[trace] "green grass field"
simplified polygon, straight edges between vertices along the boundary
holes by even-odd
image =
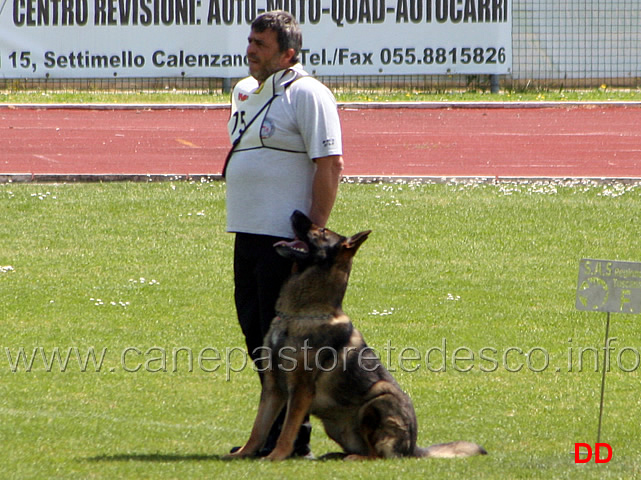
[[[603,84],[600,88],[585,90],[555,90],[549,89],[535,90],[503,90],[495,95],[487,91],[459,91],[455,90],[433,91],[422,91],[418,89],[399,89],[371,88],[356,89],[347,87],[334,89],[334,94],[339,102],[538,102],[546,101],[573,102],[601,102],[618,101],[637,102],[641,101],[641,88],[626,89],[618,88],[611,88]],[[192,93],[180,91],[138,92],[107,92],[97,91],[75,92],[44,91],[34,90],[0,90],[0,102],[9,104],[34,103],[118,104],[123,103],[146,104],[170,104],[193,103],[205,104],[229,102],[229,94],[217,93]]]
[[[343,184],[329,227],[347,235],[368,228],[374,231],[357,255],[344,307],[413,400],[418,416],[420,445],[459,439],[480,442],[491,455],[462,460],[403,460],[360,462],[290,460],[276,465],[252,461],[224,462],[219,457],[246,440],[254,417],[259,391],[257,376],[244,362],[243,343],[232,303],[231,236],[224,231],[224,183],[161,182],[64,185],[0,184],[0,478],[84,478],[336,478],[641,478],[638,431],[641,420],[638,357],[641,347],[637,315],[612,315],[610,337],[616,337],[607,376],[602,441],[612,444],[613,458],[608,464],[575,465],[572,453],[575,442],[596,443],[605,314],[578,312],[574,306],[579,260],[583,257],[641,261],[641,185],[547,182],[486,184],[456,183]],[[338,450],[315,420],[312,446],[316,455]]]

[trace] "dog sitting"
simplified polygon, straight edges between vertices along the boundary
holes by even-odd
[[[275,448],[266,458],[270,460],[283,460],[291,455],[296,436],[305,416],[310,413],[321,420],[328,435],[341,446],[347,459],[362,459],[408,457],[465,457],[487,453],[482,447],[474,443],[459,441],[422,448],[417,446],[417,421],[412,403],[364,340],[342,309],[342,302],[346,290],[354,256],[371,231],[364,231],[347,238],[325,228],[318,227],[303,213],[295,211],[290,219],[297,239],[291,242],[279,242],[274,246],[280,254],[295,261],[295,271],[282,288],[276,307],[277,313],[264,340],[265,357],[259,359],[258,366],[264,373],[260,402],[254,425],[247,443],[227,458],[253,457],[264,444],[271,426],[283,407],[287,406],[285,421]]]

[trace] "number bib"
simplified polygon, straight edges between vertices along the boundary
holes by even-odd
[[[253,77],[249,77],[239,82],[234,89],[231,104],[231,114],[228,123],[228,132],[232,145],[236,145],[235,151],[259,148],[263,146],[261,134],[265,118],[269,110],[269,106],[274,99],[282,94],[289,85],[302,76],[307,75],[303,71],[292,68],[284,71],[279,71],[272,75],[260,86]]]

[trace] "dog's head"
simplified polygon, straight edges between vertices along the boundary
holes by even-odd
[[[312,265],[335,264],[339,257],[348,260],[352,258],[360,246],[368,237],[371,230],[360,232],[348,238],[328,229],[317,226],[304,214],[297,210],[291,215],[291,220],[296,239],[290,242],[282,241],[274,245],[280,255],[295,261],[300,271]]]

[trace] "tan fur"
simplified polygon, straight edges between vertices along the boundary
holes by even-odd
[[[412,402],[366,344],[361,333],[356,329],[342,309],[342,302],[347,286],[353,257],[370,232],[362,232],[348,238],[314,225],[300,211],[292,214],[292,224],[299,240],[296,245],[285,243],[277,244],[280,253],[296,260],[298,270],[283,287],[276,307],[278,312],[265,339],[265,345],[271,353],[271,367],[264,372],[260,403],[253,429],[246,444],[228,458],[251,457],[262,447],[266,440],[269,429],[283,407],[287,406],[286,416],[276,447],[266,459],[281,460],[291,455],[298,430],[308,412],[320,418],[328,435],[344,449],[344,457],[351,460],[402,457],[432,457],[447,458],[486,454],[481,446],[468,442],[455,442],[422,448],[416,446],[417,424]]]

